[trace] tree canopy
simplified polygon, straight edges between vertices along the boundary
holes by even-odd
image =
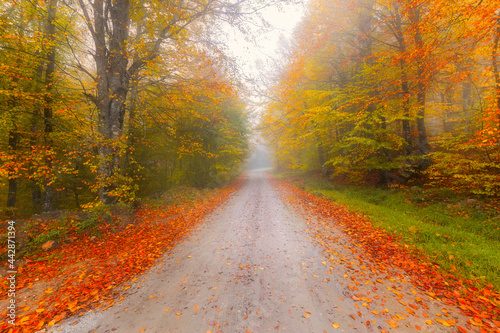
[[[163,191],[174,185],[216,186],[224,183],[237,172],[249,149],[249,133],[248,112],[245,102],[245,89],[220,45],[213,42],[217,20],[223,20],[243,29],[247,16],[278,1],[182,1],[80,0],[73,2],[55,0],[31,1],[4,1],[0,6],[0,125],[4,134],[0,143],[0,175],[2,179],[2,200],[9,209],[22,207],[27,212],[48,211],[57,208],[69,208],[98,203],[130,202],[141,196]]]
[[[357,182],[403,183],[418,176],[432,186],[447,186],[486,195],[500,195],[499,150],[500,90],[499,59],[500,35],[498,1],[465,1],[429,0],[423,1],[389,0],[311,0],[305,18],[296,30],[287,62],[276,81],[261,126],[275,153],[275,164],[282,169],[319,170]]]

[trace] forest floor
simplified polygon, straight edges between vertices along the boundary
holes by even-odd
[[[439,273],[432,264],[397,242],[388,234],[372,228],[362,216],[321,198],[317,198],[263,172],[250,172],[245,185],[226,202],[189,233],[188,237],[165,253],[152,267],[128,281],[117,282],[121,287],[114,300],[103,307],[74,315],[42,331],[55,332],[266,332],[270,331],[309,332],[498,332],[498,294],[466,287],[459,278]]]

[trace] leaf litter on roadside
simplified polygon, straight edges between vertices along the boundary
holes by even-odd
[[[88,235],[75,235],[71,243],[54,250],[51,259],[26,258],[24,264],[18,268],[17,293],[22,292],[24,288],[32,289],[35,282],[53,282],[54,286],[46,289],[36,299],[36,306],[24,306],[19,311],[15,326],[9,325],[4,310],[0,324],[0,330],[7,333],[32,332],[51,326],[65,318],[89,309],[103,310],[115,304],[116,295],[119,290],[125,290],[131,287],[124,282],[138,279],[134,277],[150,268],[160,256],[185,238],[194,227],[208,214],[212,212],[246,181],[246,176],[242,176],[232,182],[228,187],[216,191],[206,199],[193,205],[185,204],[152,208],[144,207],[137,212],[136,218],[140,223],[132,224],[117,232],[109,225],[103,223],[100,227],[101,238],[93,238]],[[4,282],[0,285],[1,295],[7,296],[8,285]]]
[[[364,270],[387,275],[387,281],[378,278],[374,281],[366,280],[365,284],[391,285],[395,280],[389,276],[389,271],[396,270],[402,270],[412,283],[425,293],[430,298],[460,309],[464,315],[468,317],[467,329],[456,325],[454,319],[449,319],[448,311],[444,308],[442,314],[437,313],[434,320],[429,319],[425,320],[426,324],[431,325],[438,323],[446,327],[454,327],[461,332],[473,331],[488,332],[500,332],[500,293],[490,285],[481,289],[477,288],[472,281],[463,278],[443,271],[436,265],[425,254],[398,242],[398,238],[383,230],[374,228],[371,222],[361,214],[351,211],[344,206],[306,192],[285,181],[269,175],[268,180],[279,193],[286,202],[318,218],[316,223],[310,218],[306,218],[307,224],[315,224],[315,240],[329,251],[332,260],[341,263],[354,270],[352,263],[348,262],[344,258],[339,258],[332,245],[339,240],[326,231],[334,221],[352,241],[353,245],[344,244],[343,247],[353,253],[361,251],[367,260],[362,263]],[[425,312],[417,314],[416,309],[426,309],[425,301],[420,297],[416,295],[410,304],[400,298],[404,297],[397,289],[386,286],[387,290],[399,297],[399,303],[406,307],[407,315],[416,317],[420,315],[426,318],[430,316]],[[392,327],[398,327],[398,321],[406,318],[400,314],[389,316],[389,310],[385,309],[381,312],[375,310],[371,312],[379,316],[384,315],[388,317],[387,324]],[[371,298],[352,296],[354,300],[361,301],[369,307]],[[346,275],[344,276],[353,280],[354,284],[360,284],[355,277]],[[357,285],[350,285],[349,290],[354,291],[358,290]],[[420,331],[421,327],[414,327]],[[357,316],[351,315],[353,319]],[[417,293],[412,289],[413,294]]]

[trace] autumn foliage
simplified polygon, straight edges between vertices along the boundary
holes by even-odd
[[[93,11],[103,10],[105,1],[64,3],[53,0],[41,1],[4,1],[0,6],[0,127],[3,133],[0,142],[0,199],[10,216],[21,208],[24,214],[61,209],[75,209],[102,203],[131,202],[140,197],[163,192],[174,185],[217,186],[226,183],[238,170],[248,151],[248,118],[243,101],[243,88],[220,44],[210,42],[213,32],[209,22],[228,10],[226,1],[215,1],[206,6],[155,1],[128,6],[128,1],[111,2],[114,9],[103,12],[104,20],[92,22],[93,15],[85,16]],[[231,12],[235,19],[239,13]]]
[[[500,89],[499,54],[498,1],[463,1],[431,0],[427,1],[385,0],[314,0],[309,2],[307,14],[297,29],[285,64],[277,77],[261,127],[276,154],[275,164],[279,169],[319,170],[358,182],[370,180],[382,183],[403,183],[424,173],[432,186],[446,186],[476,194],[495,196],[499,194],[499,166],[498,133]]]

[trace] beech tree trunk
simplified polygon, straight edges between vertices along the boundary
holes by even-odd
[[[400,63],[401,73],[402,104],[403,108],[402,131],[402,135],[405,142],[403,149],[403,155],[408,156],[411,154],[412,144],[410,118],[410,93],[407,70],[406,66],[407,64],[403,56],[401,59]],[[401,16],[399,4],[395,3],[394,5],[395,11],[395,36],[398,43],[398,49],[401,54],[405,54],[407,50],[406,43],[404,37]]]
[[[426,84],[427,74],[425,70],[423,55],[417,60],[417,105],[418,109],[417,114],[417,121],[416,119],[418,136],[417,145],[420,152],[424,156],[429,154],[429,147],[425,123],[426,101],[426,96],[427,88]],[[418,51],[422,52],[424,45],[420,28],[420,21],[421,9],[417,6],[412,9],[411,21],[414,31],[414,41]],[[429,160],[425,156],[421,163],[421,168],[426,169],[429,165]]]
[[[131,168],[132,154],[132,150],[136,140],[138,136],[138,129],[136,123],[136,118],[137,106],[139,90],[139,77],[136,75],[134,75],[131,82],[129,104],[128,128],[127,149],[123,165],[124,172],[130,173],[132,172]]]
[[[56,28],[55,24],[57,5],[57,0],[51,0],[48,6],[48,11],[46,34],[46,43],[49,45],[46,53],[47,63],[45,74],[45,94],[43,114],[44,116],[44,144],[46,150],[52,147],[51,133],[53,132],[53,114],[52,105],[53,99],[51,95],[53,85],[56,60],[56,51],[55,38]],[[54,193],[52,183],[53,180],[51,175],[45,175],[44,182],[44,190],[42,194],[42,210],[46,212],[53,210],[53,199]],[[46,153],[45,162],[48,170],[52,170],[52,157]]]
[[[128,59],[126,44],[129,35],[130,13],[128,0],[95,0],[92,5],[94,18],[91,20],[83,0],[79,0],[81,6],[87,19],[88,27],[92,34],[95,46],[95,54],[97,94],[96,105],[98,112],[98,126],[99,140],[98,151],[99,163],[98,167],[99,197],[102,203],[109,204],[116,202],[117,198],[111,193],[116,188],[115,175],[119,171],[120,159],[120,151],[116,143],[122,137],[125,112],[125,103],[129,86],[128,65]]]
[[[17,193],[17,179],[15,174],[9,175],[8,184],[8,188],[7,207],[12,208],[10,207],[15,207],[16,203]],[[16,151],[19,139],[19,135],[17,131],[17,126],[9,132],[8,147],[10,151]]]

